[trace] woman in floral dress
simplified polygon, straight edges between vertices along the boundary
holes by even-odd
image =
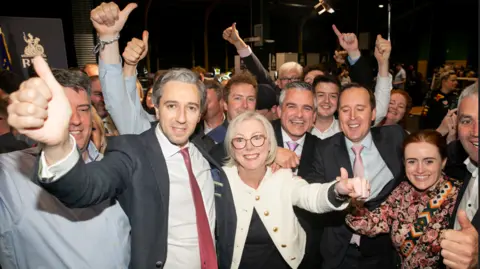
[[[454,208],[461,182],[448,177],[441,172],[446,162],[446,144],[444,139],[438,132],[431,130],[422,130],[407,137],[404,143],[405,170],[408,181],[404,181],[395,189],[381,206],[370,212],[366,208],[358,206],[354,209],[353,213],[346,216],[346,223],[357,233],[373,237],[381,233],[390,233],[394,245],[402,259],[401,268],[441,268],[441,256],[440,235],[442,231],[448,227]]]

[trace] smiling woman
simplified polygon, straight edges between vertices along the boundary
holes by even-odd
[[[366,199],[369,195],[369,185],[367,181],[359,178],[351,179],[346,178],[325,184],[309,184],[304,180],[294,175],[291,169],[282,169],[274,172],[269,166],[274,160],[277,147],[273,127],[265,117],[255,112],[244,112],[230,122],[224,141],[228,158],[226,166],[223,167],[232,191],[233,201],[223,199],[223,203],[234,203],[237,217],[235,221],[228,220],[227,224],[236,226],[226,228],[236,231],[234,244],[227,242],[235,246],[233,250],[232,264],[225,265],[229,268],[275,268],[280,269],[297,268],[304,258],[306,243],[306,234],[294,212],[293,205],[315,213],[324,213],[336,210],[344,210],[348,205],[350,196],[360,200]]]
[[[451,215],[456,203],[458,193],[462,182],[446,176],[441,172],[446,162],[446,143],[441,134],[433,130],[422,130],[407,137],[404,142],[405,170],[408,181],[404,181],[395,189],[381,206],[372,211],[362,207],[357,207],[354,212],[346,216],[346,223],[357,233],[373,237],[382,233],[390,233],[393,244],[402,258],[401,268],[441,268],[440,255],[442,249],[440,245],[440,237],[441,231],[448,228],[451,221]]]

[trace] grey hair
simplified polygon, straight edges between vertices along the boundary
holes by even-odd
[[[301,77],[303,73],[303,68],[299,63],[295,62],[287,62],[283,64],[279,67],[278,75],[279,73],[279,78],[283,76],[286,72],[287,73],[291,71],[294,71],[299,74],[299,77]]]
[[[281,91],[279,99],[279,105],[282,106],[286,95],[286,92],[290,90],[304,90],[312,92],[313,96],[314,108],[316,112],[317,108],[317,97],[316,99],[314,95],[314,91],[311,84],[301,81],[294,81],[296,82],[291,82],[287,84],[283,90]]]
[[[478,96],[478,82],[475,83],[465,88],[461,93],[458,100],[458,104],[457,107],[460,107],[460,105],[463,99],[474,95]]]
[[[265,164],[269,165],[273,163],[275,159],[277,150],[277,143],[274,130],[269,120],[262,115],[256,112],[252,111],[246,111],[235,118],[230,122],[227,130],[225,138],[224,143],[226,154],[226,158],[225,165],[229,167],[233,166],[237,164],[234,158],[234,149],[232,145],[232,141],[237,131],[237,126],[241,123],[247,120],[256,120],[260,122],[263,126],[265,130],[266,134],[266,142],[270,143],[269,146],[269,150]]]
[[[158,107],[160,98],[163,96],[164,87],[168,82],[173,81],[181,82],[195,85],[199,91],[200,97],[200,109],[202,113],[204,109],[206,102],[206,89],[204,84],[200,80],[198,74],[190,70],[183,68],[178,68],[174,69],[170,69],[161,79],[159,79],[154,83],[152,91],[152,101],[155,107]]]

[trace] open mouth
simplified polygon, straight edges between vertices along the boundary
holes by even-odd
[[[245,154],[244,157],[245,159],[250,160],[254,160],[258,158],[260,154],[256,153],[258,154]]]
[[[414,178],[419,181],[424,181],[428,179],[429,177],[429,175],[414,175]]]
[[[303,125],[305,122],[302,120],[290,120],[290,123],[294,125]]]

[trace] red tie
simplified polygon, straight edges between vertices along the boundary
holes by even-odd
[[[190,184],[195,207],[197,228],[201,263],[201,269],[218,269],[216,253],[211,232],[202,197],[201,192],[196,179],[193,172],[190,158],[188,148],[184,148],[179,151],[182,155],[186,166],[188,171]]]

